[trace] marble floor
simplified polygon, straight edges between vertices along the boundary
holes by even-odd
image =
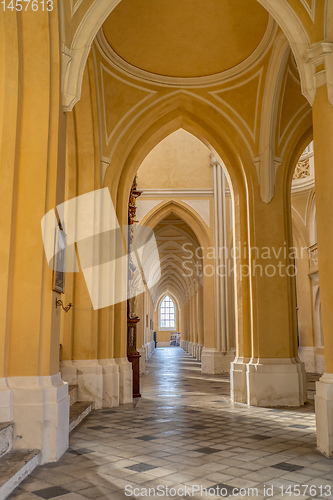
[[[69,450],[58,463],[40,467],[9,497],[30,500],[57,498],[63,500],[96,499],[150,498],[219,498],[224,497],[253,498],[333,498],[333,460],[325,458],[316,451],[313,395],[315,376],[309,377],[309,395],[311,399],[302,409],[266,409],[231,403],[229,397],[229,378],[225,375],[217,376],[201,375],[199,363],[179,348],[158,348],[146,365],[146,373],[141,379],[142,398],[131,404],[107,410],[94,411],[71,433]]]

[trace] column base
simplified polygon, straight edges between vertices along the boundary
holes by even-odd
[[[77,370],[78,399],[81,401],[93,401],[96,409],[99,409],[103,407],[103,369],[96,358],[95,360],[74,360],[73,363]]]
[[[155,342],[153,341],[151,341],[146,344],[145,343],[146,356],[146,360],[148,360],[151,356],[153,352],[155,349]]]
[[[234,358],[234,353],[224,353],[215,349],[211,348],[206,348],[204,347],[202,351],[201,360],[201,372],[208,374],[217,374],[228,373],[230,370],[230,365]]]
[[[230,376],[230,383],[231,397],[232,401],[240,403],[247,404],[248,400],[247,393],[247,381],[246,377],[247,369],[247,364],[250,360],[250,358],[237,358],[231,363]]]
[[[74,364],[72,360],[64,360],[66,361],[61,361],[60,367],[60,371],[61,375],[63,381],[68,382],[69,385],[77,385],[77,368]]]
[[[119,372],[119,368],[117,364],[114,359],[107,359],[103,360],[99,360],[99,362],[102,367],[103,386],[102,399],[102,407],[105,408],[117,406],[119,405],[119,393],[120,389]]]
[[[317,446],[318,450],[326,456],[329,457],[333,457],[333,374],[329,374],[325,373],[316,384],[315,408],[316,418],[316,426]]]
[[[13,395],[13,418],[15,423],[14,430],[14,448],[23,449],[41,449],[41,463],[56,462],[67,449],[69,444],[69,413],[70,399],[68,393],[68,384],[63,382],[60,373],[52,376],[28,377],[9,377],[7,381]]]
[[[113,407],[120,405],[120,384],[119,367],[114,359],[104,359],[100,360],[81,360],[67,361],[62,363],[62,371],[67,380],[78,387],[78,400],[83,401],[92,401],[96,409]]]
[[[196,355],[196,359],[199,361],[201,361],[202,355],[202,353],[204,346],[203,344],[198,344],[197,347]]]
[[[119,368],[119,404],[125,404],[133,402],[133,382],[132,365],[127,358],[116,358],[115,361]]]
[[[0,381],[0,422],[9,422],[13,420],[13,395],[11,390],[8,385],[8,380],[5,378],[1,378]]]
[[[247,392],[247,401],[249,405],[254,406],[270,407],[285,406],[295,407],[304,405],[307,400],[306,391],[306,376],[304,364],[297,358],[272,359],[268,358],[261,358],[257,360],[252,359],[246,366]]]
[[[144,374],[145,372],[145,370],[146,352],[144,348],[139,348],[137,350],[141,356],[140,361],[140,374]]]
[[[325,364],[323,348],[309,347],[304,347],[302,346],[298,348],[299,357],[303,363],[304,362],[306,371],[311,373],[315,373],[324,374],[325,370]]]
[[[193,343],[192,346],[192,355],[196,360],[197,356],[198,343]]]

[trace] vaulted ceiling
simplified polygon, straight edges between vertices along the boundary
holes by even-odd
[[[110,15],[103,25],[104,34],[112,50],[125,61],[136,67],[152,73],[173,77],[199,77],[220,73],[241,63],[253,53],[263,38],[267,28],[269,16],[266,10],[255,0],[123,0]]]
[[[151,291],[152,297],[155,304],[164,293],[168,292],[177,298],[178,302],[181,306],[191,288],[195,282],[199,280],[201,260],[196,258],[195,253],[199,246],[199,243],[194,233],[185,222],[174,214],[172,212],[158,224],[154,229],[155,236],[158,248],[158,255],[161,272],[161,278]]]

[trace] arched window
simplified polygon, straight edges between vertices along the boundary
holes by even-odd
[[[176,329],[176,311],[175,304],[171,297],[168,295],[163,298],[160,304],[159,317],[159,326],[160,330],[172,330]]]

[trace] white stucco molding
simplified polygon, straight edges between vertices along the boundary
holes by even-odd
[[[111,161],[111,158],[106,157],[102,156],[101,159],[100,165],[101,181],[101,187],[105,185],[104,184],[106,173]]]
[[[312,0],[310,6],[307,0],[301,0],[301,2],[307,12],[313,23],[315,22],[316,0]]]
[[[281,159],[275,156],[275,143],[277,115],[283,77],[290,52],[288,42],[283,33],[280,33],[275,42],[271,57],[266,80],[263,98],[262,111],[260,129],[259,152],[259,157],[254,159],[253,162],[257,170],[261,197],[265,203],[269,203],[272,199],[274,195],[275,182],[277,169],[281,163]]]
[[[64,111],[71,111],[76,103],[80,100],[81,94],[83,74],[87,59],[93,42],[103,23],[121,0],[93,0],[78,26],[71,42],[70,46],[66,45],[65,36],[66,30],[64,13],[66,9],[61,8],[60,22],[61,42],[61,87],[63,107]],[[114,51],[104,42],[103,47],[107,46],[109,51],[116,59],[116,67],[124,72],[129,73],[137,78],[150,81],[165,86],[178,86],[195,87],[210,86],[218,81],[238,75],[260,59],[265,54],[270,41],[274,36],[276,28],[272,19],[270,19],[263,39],[251,56],[244,62],[228,71],[209,77],[179,79],[175,78],[162,77],[138,70],[114,55]],[[79,9],[75,7],[71,12],[73,22],[79,14]],[[104,35],[100,32],[99,43]],[[62,5],[69,0],[62,0]]]
[[[312,106],[315,92],[308,84],[309,77],[311,77],[308,66],[305,62],[307,50],[311,47],[309,36],[302,22],[287,0],[281,0],[278,2],[275,0],[257,0],[272,16],[284,33],[293,52],[300,75],[302,89],[302,93]]]
[[[333,35],[333,24],[332,19],[333,9],[332,2],[328,2],[325,17],[325,40],[311,45],[309,36],[302,22],[287,0],[257,0],[272,16],[281,28],[287,38],[295,58],[298,70],[300,74],[302,92],[312,107],[314,100],[317,88],[324,84],[327,84],[329,102],[333,105],[333,61],[332,48],[333,42],[331,42]],[[317,71],[317,67],[323,64],[325,65],[325,69]],[[314,9],[311,9],[312,15],[314,15]]]
[[[110,45],[105,36],[102,28],[96,36],[96,42],[98,49],[111,66],[126,75],[142,82],[164,87],[201,88],[216,86],[227,81],[232,80],[249,71],[250,68],[259,63],[267,53],[276,35],[277,27],[272,17],[269,17],[265,33],[257,48],[243,61],[235,66],[227,70],[207,76],[189,77],[180,77],[160,75],[139,68],[131,64],[120,57]]]
[[[261,152],[260,156],[254,159],[253,163],[256,169],[259,181],[260,189],[261,200],[268,204],[272,200],[274,196],[276,175],[278,169],[282,162],[281,158],[275,157],[272,150],[271,146],[267,145]]]
[[[61,86],[63,110],[68,112],[72,110],[75,104],[80,100],[81,94],[83,74],[87,59],[94,39],[98,31],[105,20],[115,7],[119,4],[121,0],[94,0],[83,17],[76,31],[72,41],[70,47],[66,46],[63,33],[65,33],[64,25],[65,23],[64,14],[64,9],[61,9],[60,21],[62,26],[60,30],[62,34],[61,51]],[[69,0],[62,0],[63,3]]]
[[[258,0],[282,29],[287,38],[293,52],[301,78],[302,92],[312,106],[315,97],[316,89],[326,79],[330,101],[333,105],[333,66],[331,54],[331,42],[322,42],[311,46],[307,32],[298,16],[286,0]],[[93,41],[105,20],[119,3],[122,0],[93,0],[82,18],[69,46],[66,45],[64,33],[66,32],[65,23],[64,8],[61,9],[61,23],[60,32],[62,33],[61,50],[61,86],[63,106],[64,111],[71,111],[81,95],[83,73]],[[323,51],[325,63],[325,72],[316,73],[318,44]],[[270,22],[264,38],[269,38],[272,34],[272,25]],[[73,20],[79,14],[80,8],[72,12]],[[329,35],[333,29],[326,27],[326,33]],[[175,85],[183,84],[173,80],[170,84]],[[260,52],[259,47],[252,56]],[[164,86],[169,82],[162,81]],[[69,0],[61,0],[63,4]],[[228,76],[226,71],[222,77]],[[200,81],[199,85],[202,86],[204,82]],[[186,81],[186,87],[191,82]],[[211,86],[211,81],[206,83]],[[193,82],[195,86],[199,82]]]

